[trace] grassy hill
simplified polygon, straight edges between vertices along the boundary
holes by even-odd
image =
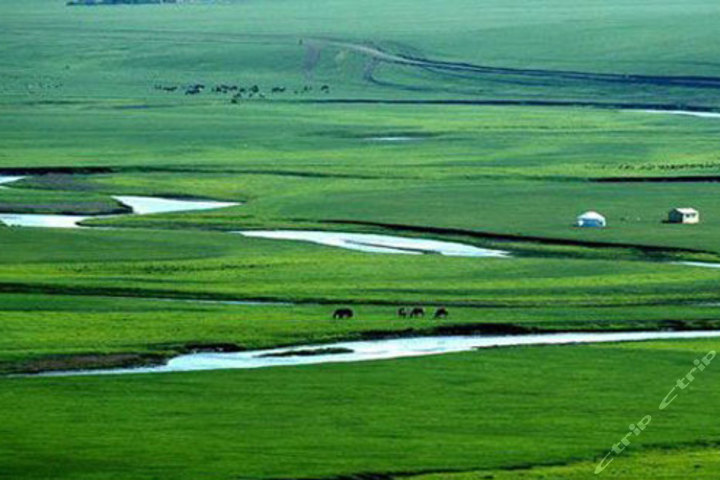
[[[186,103],[185,86],[199,84],[259,85],[270,96],[273,86],[287,89],[271,96],[284,99],[404,98],[409,99],[446,98],[623,102],[718,106],[718,67],[715,62],[714,31],[716,8],[705,0],[678,3],[662,0],[595,2],[581,6],[569,0],[543,2],[542,7],[522,1],[364,1],[359,2],[294,0],[229,2],[194,5],[142,5],[108,9],[66,8],[63,3],[52,0],[32,0],[25,2],[2,2],[5,65],[4,93],[25,96],[28,102],[71,97],[76,101],[142,98]],[[152,90],[155,85],[180,87],[173,93]],[[214,101],[218,97],[204,93],[196,101]],[[330,94],[317,91],[323,85],[330,86]]]

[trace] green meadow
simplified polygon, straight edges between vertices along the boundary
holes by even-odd
[[[4,416],[2,461],[6,478],[264,478],[320,478],[360,474],[393,476],[394,472],[500,471],[499,478],[519,478],[515,469],[536,465],[541,473],[549,466],[567,464],[563,469],[590,478],[598,460],[628,432],[628,425],[651,413],[655,418],[641,437],[634,437],[632,447],[607,470],[609,478],[618,478],[624,468],[633,468],[634,478],[650,478],[658,449],[672,449],[661,457],[662,472],[682,477],[690,473],[712,478],[716,462],[718,376],[708,369],[663,413],[657,407],[677,379],[687,373],[695,359],[719,344],[716,340],[686,343],[671,342],[650,344],[647,348],[605,346],[499,349],[455,355],[354,364],[277,369],[111,377],[4,379],[0,399]],[[690,448],[706,459],[687,461],[685,453]],[[475,476],[442,474],[430,478],[485,478]],[[581,471],[576,465],[586,459]]]
[[[417,358],[268,369],[72,377],[22,377],[15,374],[159,364],[179,354],[222,347],[239,350],[447,333],[704,330],[720,327],[720,270],[682,262],[720,263],[720,116],[720,72],[716,34],[720,11],[711,0],[666,1],[388,0],[227,0],[158,5],[66,6],[63,0],[6,0],[0,3],[0,175],[25,178],[0,187],[0,479],[136,480],[217,479],[499,480],[592,478],[596,463],[646,414],[653,422],[598,479],[717,478],[720,435],[716,365],[708,366],[666,412],[656,406],[697,359],[720,346],[717,339],[496,349]],[[302,242],[244,237],[241,230],[335,230],[449,241],[509,252],[507,258],[372,254]],[[231,201],[239,205],[215,210],[138,215],[112,197],[120,195]],[[6,227],[3,215],[52,214],[93,216],[76,229]],[[398,307],[448,308],[448,320],[398,318]],[[663,222],[673,207],[695,207],[702,217],[699,225],[673,225]],[[609,219],[605,229],[577,229],[576,216],[592,209]],[[331,313],[344,306],[356,311],[352,320],[334,320]],[[700,111],[711,116],[674,115],[667,110]]]

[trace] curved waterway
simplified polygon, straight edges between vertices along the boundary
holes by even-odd
[[[675,264],[694,267],[705,268],[719,269],[720,267],[720,263],[698,262],[688,261],[685,261],[681,262],[675,262]]]
[[[22,179],[26,177],[21,176],[4,176],[0,175],[0,186],[6,184],[21,180]],[[6,188],[4,187],[0,187],[1,188]]]
[[[369,137],[367,140],[374,142],[387,142],[391,143],[400,142],[409,142],[421,140],[421,137],[399,136],[381,136],[379,137]]]
[[[38,374],[44,376],[72,376],[141,374],[201,371],[233,369],[246,369],[357,362],[438,355],[470,351],[484,348],[547,345],[588,344],[615,342],[632,342],[653,340],[719,338],[720,331],[654,332],[584,332],[535,334],[504,336],[487,335],[465,336],[435,336],[347,342],[231,353],[197,353],[184,355],[173,358],[165,365],[151,367],[53,372]]]
[[[187,200],[156,197],[134,196],[112,196],[116,201],[131,208],[133,213],[126,215],[139,215],[206,210],[216,209],[239,205],[237,202],[224,202],[204,200]],[[0,223],[13,227],[75,228],[82,228],[81,222],[85,220],[117,217],[122,215],[74,215],[52,214],[28,214],[0,213]],[[0,176],[0,185],[12,183],[26,177]]]
[[[322,245],[372,253],[405,254],[415,255],[424,254],[438,254],[448,256],[479,257],[490,257],[503,258],[509,256],[509,252],[481,248],[461,243],[405,237],[371,234],[362,234],[339,232],[279,230],[271,231],[245,231],[235,232],[247,237],[263,238],[270,239],[304,241]]]
[[[26,214],[0,213],[0,222],[10,227],[33,227],[56,228],[81,228],[80,222],[92,218],[107,218],[111,216],[89,216],[50,214]]]
[[[247,237],[304,241],[329,246],[371,253],[406,254],[415,255],[432,253],[449,256],[480,257],[506,257],[510,254],[505,251],[486,249],[460,243],[385,235],[314,231],[243,231],[238,233]],[[223,202],[203,200],[187,200],[140,196],[118,196],[111,197],[118,202],[131,208],[132,213],[126,215],[140,215],[217,209],[240,205],[235,202]],[[30,214],[0,213],[0,223],[13,227],[80,228],[83,221],[90,219],[111,218],[120,215],[94,215]],[[16,176],[0,176],[0,184],[6,184],[25,178]]]
[[[644,113],[657,114],[673,115],[688,116],[700,118],[720,119],[720,113],[716,112],[687,111],[681,110],[640,110]]]
[[[190,200],[172,199],[156,197],[134,196],[113,196],[112,198],[121,203],[131,208],[134,214],[140,215],[162,213],[182,212],[214,209],[223,208],[239,205],[237,202],[225,202],[202,200]]]

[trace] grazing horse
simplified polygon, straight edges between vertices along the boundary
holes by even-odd
[[[407,318],[408,314],[408,312],[406,308],[404,306],[397,311],[399,317],[403,318]]]
[[[410,315],[409,313],[410,318],[423,317],[424,317],[425,313],[425,309],[420,307],[416,307],[411,310]]]
[[[353,318],[354,314],[353,310],[348,308],[339,308],[341,309],[336,309],[333,314],[333,319],[346,319]]]
[[[446,308],[442,307],[440,307],[435,311],[434,318],[437,319],[443,319],[448,317],[449,313]]]

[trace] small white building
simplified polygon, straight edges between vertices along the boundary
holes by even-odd
[[[607,226],[606,218],[602,215],[597,212],[593,211],[589,211],[584,213],[577,217],[577,227],[588,227],[603,228]]]
[[[698,211],[692,208],[673,208],[668,214],[668,223],[689,224],[695,224],[699,223],[700,217]]]

